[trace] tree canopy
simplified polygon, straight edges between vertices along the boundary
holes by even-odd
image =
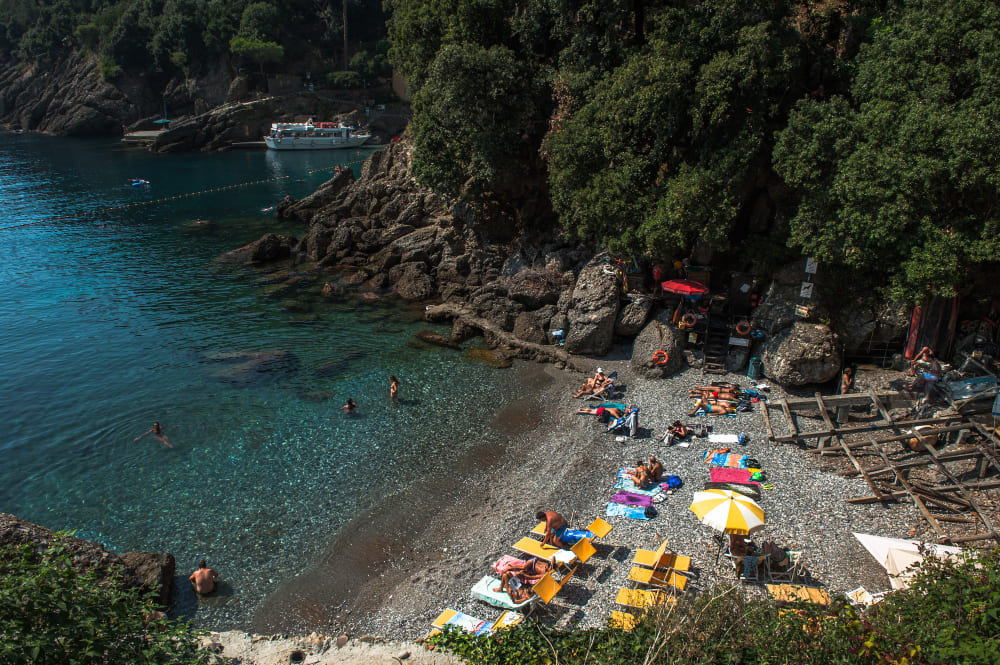
[[[839,267],[862,271],[874,286],[899,297],[917,299],[929,290],[947,291],[963,284],[975,263],[997,261],[997,145],[988,139],[997,117],[997,4],[971,0],[847,0],[833,4],[795,0],[598,3],[587,0],[512,0],[484,5],[476,0],[388,0],[392,61],[414,89],[414,170],[420,181],[441,191],[473,198],[517,179],[547,181],[545,197],[566,236],[593,241],[621,253],[669,255],[703,245],[737,253],[747,241],[759,248],[759,233]]]

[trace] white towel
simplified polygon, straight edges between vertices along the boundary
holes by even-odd
[[[710,443],[727,444],[736,444],[739,440],[739,434],[709,434],[708,437]]]

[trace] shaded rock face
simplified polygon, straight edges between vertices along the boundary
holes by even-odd
[[[258,140],[269,131],[271,122],[283,111],[279,99],[268,98],[259,101],[227,106],[215,107],[183,120],[172,122],[169,128],[156,138],[150,149],[155,152],[166,153],[176,152],[221,150],[230,147],[233,143]]]
[[[12,64],[0,70],[0,120],[15,127],[66,136],[105,136],[121,134],[123,126],[153,112],[156,106],[153,94],[140,85],[117,87],[104,81],[99,70],[98,58],[77,53],[61,59],[34,63],[31,67]]]
[[[69,537],[62,539],[73,553],[75,564],[86,570],[95,569],[101,577],[105,577],[115,570],[121,570],[126,584],[140,587],[147,592],[154,593],[154,600],[164,608],[170,605],[173,590],[172,581],[176,571],[174,555],[139,552],[130,552],[119,556],[106,550],[98,544],[75,538]],[[0,545],[16,545],[31,544],[38,550],[44,549],[56,540],[55,532],[38,525],[20,519],[10,514],[0,513]]]
[[[831,380],[838,375],[840,367],[839,348],[837,338],[827,326],[796,321],[793,325],[767,340],[763,347],[762,358],[765,376],[781,385],[802,385],[824,383]]]
[[[595,258],[584,267],[579,276],[571,296],[572,304],[568,312],[569,329],[566,336],[565,348],[569,353],[602,355],[610,351],[619,304],[619,282],[614,272],[606,269],[610,264]]]
[[[620,336],[629,337],[637,335],[643,328],[654,306],[654,302],[652,298],[643,297],[636,300],[631,300],[625,303],[621,308],[615,323],[614,333]]]
[[[681,370],[684,364],[684,352],[685,341],[683,333],[672,325],[667,312],[661,312],[657,317],[650,321],[636,337],[633,343],[631,364],[636,373],[648,379],[666,378]],[[660,351],[665,352],[667,357],[665,363],[662,355]]]

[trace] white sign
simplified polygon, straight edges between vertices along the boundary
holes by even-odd
[[[813,291],[814,284],[810,282],[801,282],[800,297],[808,299],[812,299],[811,298]]]
[[[729,346],[736,346],[749,347],[749,338],[737,337],[733,336],[729,338]]]
[[[811,257],[807,257],[805,267],[805,272],[811,274],[816,274],[818,265],[818,261]]]

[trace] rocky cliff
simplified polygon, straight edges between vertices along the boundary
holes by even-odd
[[[172,599],[175,562],[173,555],[142,552],[131,552],[119,555],[109,552],[98,544],[72,537],[62,539],[73,553],[75,563],[84,569],[93,569],[103,576],[116,569],[122,571],[126,584],[138,586],[154,594],[157,603],[164,608],[168,607]],[[0,545],[20,545],[29,544],[38,548],[45,548],[58,538],[56,533],[46,528],[20,519],[13,515],[0,513]]]

